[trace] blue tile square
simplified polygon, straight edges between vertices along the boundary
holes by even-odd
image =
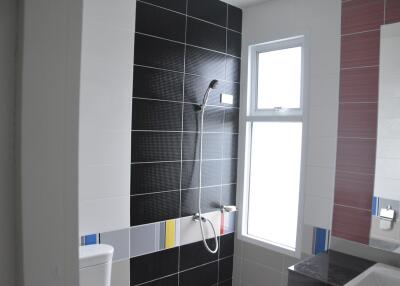
[[[95,234],[90,234],[92,235],[88,235],[84,236],[84,245],[90,245],[97,244],[97,235]]]
[[[314,228],[314,245],[313,249],[314,255],[316,255],[326,250],[327,231],[326,229],[318,228]]]

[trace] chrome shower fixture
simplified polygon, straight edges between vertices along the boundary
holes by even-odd
[[[201,207],[202,185],[202,175],[203,153],[203,144],[204,122],[204,114],[207,104],[209,96],[211,90],[216,88],[218,81],[216,80],[212,80],[209,85],[204,95],[203,99],[202,104],[198,106],[198,111],[201,111],[200,130],[200,148],[199,156],[200,160],[199,165],[199,184],[198,207],[198,213],[193,216],[193,220],[199,222],[203,243],[206,249],[211,253],[215,253],[219,250],[218,238],[215,227],[212,222],[212,221],[202,215]],[[206,240],[203,223],[209,223],[212,229],[214,237],[215,244],[215,248],[211,249]]]

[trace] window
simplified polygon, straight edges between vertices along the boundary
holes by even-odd
[[[303,200],[302,189],[304,157],[304,132],[305,128],[304,103],[304,37],[302,36],[253,46],[249,46],[249,68],[247,105],[241,118],[246,122],[240,136],[240,146],[242,162],[240,167],[239,184],[242,191],[242,199],[239,238],[285,254],[300,256],[300,241],[302,226],[302,214]]]

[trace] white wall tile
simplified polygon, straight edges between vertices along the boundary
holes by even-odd
[[[201,232],[200,229],[199,222],[193,221],[192,216],[188,217],[180,218],[180,226],[181,234],[180,241],[181,245],[183,245],[195,242],[202,240]],[[220,211],[208,213],[202,215],[209,218],[213,223],[218,236],[220,234],[221,216]],[[211,227],[208,223],[204,223],[204,229],[206,238],[210,238],[214,237]]]
[[[110,245],[114,247],[113,261],[124,260],[125,258],[125,260],[129,258],[129,229],[122,229],[124,230],[120,230],[109,232],[101,233],[100,238],[100,243]]]
[[[130,286],[130,265],[129,260],[125,260],[127,261],[114,262],[112,266],[111,286]]]
[[[282,279],[282,273],[273,270],[267,267],[257,263],[243,259],[242,270],[242,274],[241,279],[242,283],[257,286],[265,285],[268,280],[268,286],[280,286]]]
[[[129,130],[125,131],[102,131],[89,129],[84,136],[81,136],[80,153],[80,163],[83,165],[118,164],[126,164],[130,162],[131,146],[130,138],[131,135]],[[83,129],[80,134],[84,133]]]
[[[79,217],[80,227],[79,231],[81,235],[104,232],[128,228],[130,225],[130,204],[129,197],[118,197],[114,198],[110,198],[93,200],[80,201],[79,205]]]
[[[243,259],[245,259],[265,266],[278,272],[282,272],[283,264],[283,255],[281,254],[250,243],[243,243],[243,249],[242,251],[243,255]]]
[[[333,198],[326,198],[309,195],[306,195],[305,199],[304,214],[304,223],[314,226],[327,229],[331,228],[332,211],[333,205]]]
[[[307,150],[308,154],[307,165],[324,167],[328,167],[335,168],[336,152],[337,137],[313,137],[308,139],[308,143],[307,141],[308,146]]]
[[[80,168],[79,197],[80,200],[86,200],[122,196],[130,196],[130,164],[118,164],[116,165],[85,165]]]
[[[108,1],[102,0],[84,0],[83,19],[81,68],[80,111],[79,163],[80,233],[95,233],[125,228],[129,227],[130,213],[129,207],[130,201],[129,197],[130,193],[131,116],[134,43],[134,34],[136,0],[124,0]]]
[[[136,7],[136,0],[120,0],[116,1],[102,0],[84,0],[84,8],[86,19],[93,23],[101,24],[105,26],[113,26],[111,27],[130,29],[134,26],[135,21]]]
[[[338,113],[338,108],[326,105],[324,106],[320,106],[316,107],[312,106],[309,110],[308,123],[309,124],[308,129],[308,134],[309,138],[320,137],[337,137]]]
[[[318,196],[326,198],[333,198],[334,191],[335,177],[335,168],[330,168],[320,167],[308,166],[306,173],[305,193],[311,195]]]
[[[130,257],[134,257],[146,254],[155,252],[158,248],[156,234],[156,228],[157,224],[153,223],[152,224],[142,225],[143,226],[132,227],[130,231]]]

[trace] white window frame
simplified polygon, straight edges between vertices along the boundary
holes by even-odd
[[[242,107],[240,113],[239,151],[238,178],[238,205],[240,210],[239,215],[237,237],[241,240],[247,242],[284,254],[300,258],[302,249],[303,218],[304,200],[304,187],[306,152],[307,124],[307,112],[308,52],[306,45],[306,37],[303,35],[270,42],[249,46],[248,55],[248,62],[247,91],[242,100]],[[294,251],[279,245],[248,235],[247,231],[248,227],[248,212],[250,179],[251,141],[251,136],[252,129],[251,124],[254,122],[302,122],[302,144],[299,199],[297,229],[296,248]],[[286,109],[256,109],[258,86],[257,88],[258,74],[258,54],[270,51],[290,48],[302,46],[302,70],[300,104],[300,108]],[[282,214],[277,214],[277,216],[285,214],[284,206],[282,206]]]

